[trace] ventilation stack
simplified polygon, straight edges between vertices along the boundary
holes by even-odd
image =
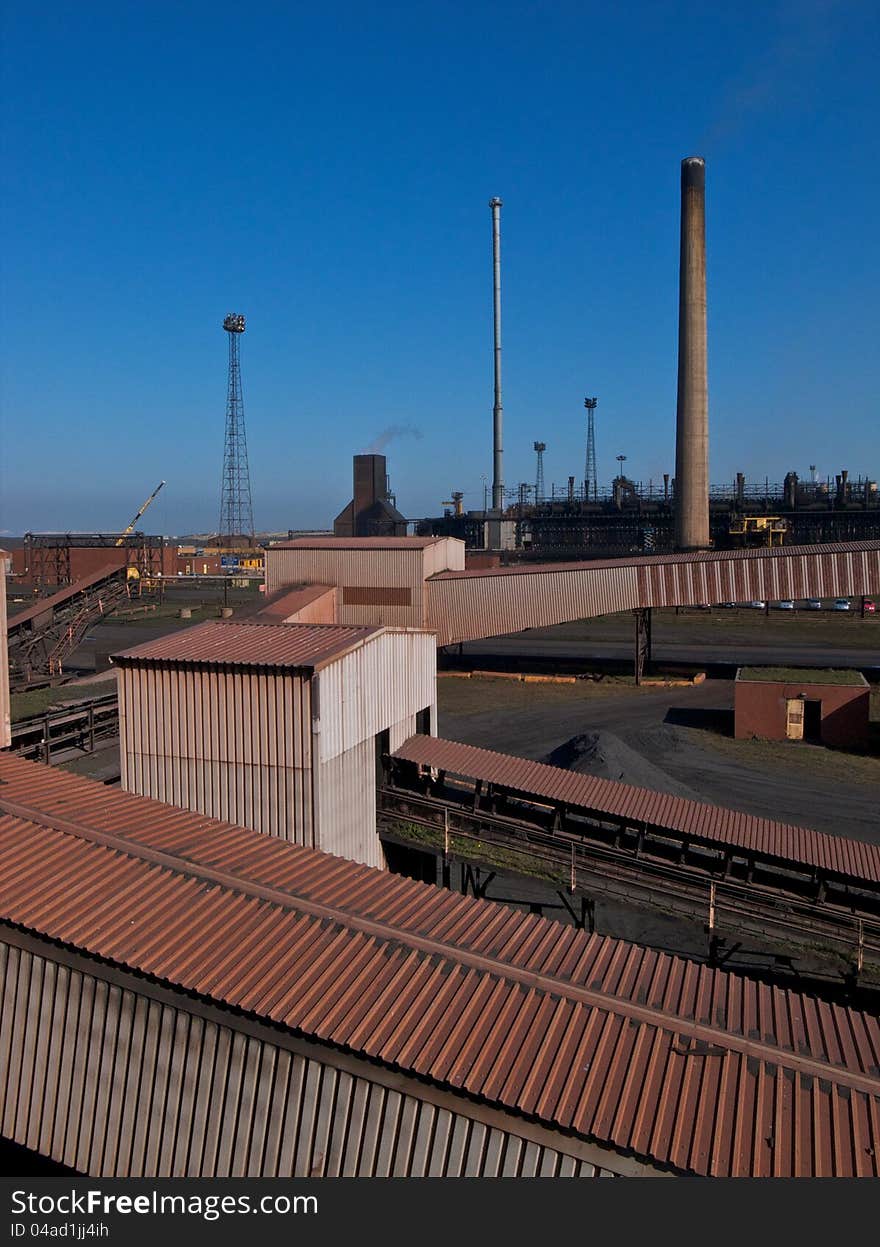
[[[708,410],[705,215],[705,163],[702,157],[687,157],[681,164],[681,221],[679,334],[675,493],[675,543],[678,550],[699,550],[709,547]]]

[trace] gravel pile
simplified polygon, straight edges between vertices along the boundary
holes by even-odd
[[[613,780],[682,797],[698,799],[693,791],[644,757],[613,732],[599,731],[572,737],[542,759],[546,763],[576,772]]]

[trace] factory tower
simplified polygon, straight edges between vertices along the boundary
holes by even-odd
[[[679,334],[675,494],[675,545],[679,551],[706,549],[709,544],[707,323],[705,216],[705,161],[699,157],[687,157],[681,163],[681,212]]]

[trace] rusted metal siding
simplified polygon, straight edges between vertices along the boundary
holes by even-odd
[[[144,988],[191,992],[192,1005],[233,1009],[240,1030],[251,1020],[368,1063],[380,1071],[424,1081],[426,1099],[434,1088],[641,1162],[709,1176],[878,1176],[880,1166],[880,1023],[876,1015],[471,898],[460,896],[225,824],[203,825],[191,814],[0,754],[0,913],[11,944],[16,931],[57,944],[56,959],[76,953],[143,976]],[[29,1011],[16,1009],[8,1052],[38,1050],[19,1039]],[[98,1077],[94,1058],[84,1065],[85,1077]],[[196,1098],[203,1112],[211,1096]]]
[[[443,739],[415,735],[396,750],[397,757],[455,775],[482,780],[522,793],[554,800],[605,817],[674,830],[698,840],[725,844],[791,862],[817,867],[860,880],[880,883],[880,846],[827,834],[737,811],[568,770]]]
[[[636,608],[822,596],[848,596],[880,592],[880,542],[859,542],[855,543],[781,549],[714,552],[573,564],[523,565],[516,567],[440,574],[427,583],[427,627],[437,632],[440,645],[521,631],[525,627],[543,626]]]
[[[302,844],[313,845],[310,684],[307,675],[293,671],[263,672],[164,664],[147,666],[125,665],[118,669],[122,787],[131,791]]]
[[[311,624],[283,626],[278,623],[207,620],[190,628],[163,636],[113,656],[116,664],[193,663],[260,669],[316,669],[358,647],[377,633],[377,628]]]
[[[0,748],[8,748],[11,742],[9,671],[7,637],[6,576],[5,569],[6,552],[0,549]]]
[[[0,1118],[3,1136],[92,1177],[151,1177],[614,1176],[560,1143],[556,1149],[517,1135],[515,1120],[506,1131],[482,1122],[466,1110],[455,1112],[420,1098],[417,1087],[399,1078],[399,1090],[345,1069],[262,1040],[225,1025],[103,979],[99,968],[92,975],[27,950],[0,943],[0,1067]]]

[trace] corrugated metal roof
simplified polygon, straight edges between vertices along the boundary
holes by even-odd
[[[78,593],[85,590],[114,575],[124,576],[125,568],[123,564],[116,563],[107,565],[97,571],[74,582],[51,595],[37,600],[29,606],[8,617],[7,630],[11,632],[32,619],[41,615],[46,611],[63,604]]]
[[[3,755],[0,761],[0,914],[2,920],[89,954],[495,1106],[682,1172],[722,1176],[877,1176],[880,1163],[880,1023],[876,1017],[766,984],[364,867]]]
[[[514,565],[491,568],[474,568],[462,571],[445,571],[434,574],[431,580],[491,577],[556,572],[594,570],[629,567],[658,567],[700,563],[730,562],[759,559],[785,559],[811,555],[858,553],[880,551],[880,541],[865,541],[844,543],[731,550],[715,550],[604,560],[591,560],[575,562],[525,562]]]
[[[354,538],[350,537],[299,538],[290,541],[273,543],[269,548],[273,550],[286,549],[345,549],[349,550],[404,549],[419,550],[446,541],[447,537],[387,537],[375,536]]]
[[[314,624],[304,625],[209,620],[182,631],[164,636],[112,656],[119,665],[168,662],[213,664],[227,666],[315,669],[338,658],[383,631],[381,627],[364,627]]]
[[[480,779],[521,792],[578,807],[598,815],[678,832],[695,840],[730,845],[787,861],[821,868],[875,884],[880,883],[880,847],[715,806],[601,778],[584,775],[561,768],[442,739],[417,735],[407,740],[393,756],[473,779]]]
[[[321,598],[326,594],[335,592],[335,587],[321,584],[304,584],[282,590],[272,595],[255,614],[262,620],[276,620],[283,621],[293,614]]]

